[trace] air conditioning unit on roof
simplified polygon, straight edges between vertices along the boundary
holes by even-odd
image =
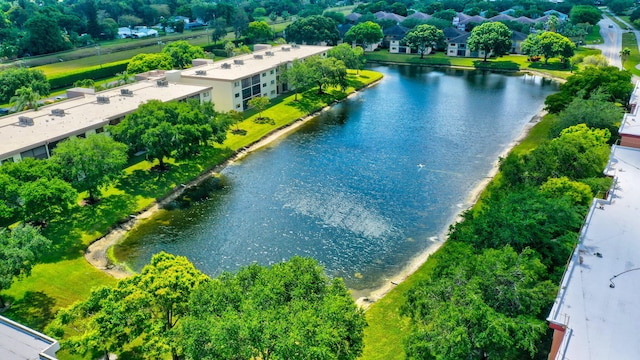
[[[109,104],[110,102],[110,101],[109,97],[105,96],[97,96],[97,103],[100,104]]]

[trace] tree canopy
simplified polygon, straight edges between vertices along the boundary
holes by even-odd
[[[340,37],[336,23],[333,19],[319,15],[315,15],[305,18],[300,18],[286,27],[285,32],[287,41],[301,44],[304,43],[312,45],[324,42],[328,44],[336,44]]]
[[[192,45],[185,40],[178,40],[180,41],[175,41],[168,44],[163,48],[162,52],[171,56],[172,62],[173,67],[181,69],[191,67],[191,63],[193,59],[205,57],[204,51],[201,47]]]
[[[374,22],[370,21],[366,21],[353,26],[346,33],[344,37],[344,41],[348,43],[356,42],[356,44],[360,44],[365,48],[369,45],[374,44],[378,42],[383,39],[383,34],[382,30],[380,26]]]
[[[343,88],[347,86],[346,76],[347,76],[346,66],[342,61],[332,57],[322,58],[317,56],[313,56],[305,59],[306,66],[308,66],[310,70],[307,74],[311,76],[311,82],[315,82],[318,87],[318,92],[322,93],[327,86],[335,86]]]
[[[245,35],[251,42],[256,43],[266,41],[268,41],[272,39],[274,35],[272,30],[268,23],[264,21],[254,21],[249,23],[247,28],[245,31]]]
[[[421,56],[422,59],[427,52],[427,51],[433,48],[440,46],[444,43],[444,33],[434,26],[426,24],[416,26],[413,30],[412,30],[407,33],[403,39],[403,42],[412,49],[416,49]]]
[[[4,228],[0,230],[0,291],[8,289],[11,285],[14,279],[29,275],[33,266],[37,263],[39,257],[46,253],[52,242],[41,235],[38,229],[29,225],[21,224],[11,230]],[[0,308],[4,308],[5,304],[1,296],[0,299]]]
[[[79,138],[71,138],[58,144],[53,155],[50,160],[58,163],[64,177],[79,191],[87,190],[89,194],[89,202],[97,201],[100,188],[107,185],[121,174],[124,166],[127,161],[127,146],[108,136],[97,134],[89,136],[85,139]]]
[[[327,53],[327,56],[335,58],[342,61],[348,69],[361,70],[364,66],[366,60],[364,57],[364,50],[360,46],[353,47],[348,44],[343,43],[330,49]]]
[[[143,73],[149,71],[158,69],[159,70],[169,70],[173,69],[173,60],[170,54],[166,53],[151,53],[149,54],[143,53],[136,55],[131,59],[127,65],[127,73],[132,74],[136,74]]]
[[[484,51],[484,60],[485,62],[490,54],[497,57],[508,54],[511,49],[512,43],[511,39],[512,33],[507,26],[499,22],[488,22],[475,27],[472,31],[467,41],[469,48],[473,51]]]
[[[149,160],[158,159],[161,170],[165,167],[164,158],[172,157],[180,161],[196,154],[211,140],[220,143],[225,139],[228,124],[223,124],[221,119],[217,118],[211,103],[200,104],[196,101],[180,102],[163,102],[156,100],[152,100],[140,106],[134,113],[128,114],[122,122],[110,129],[115,139],[129,146],[129,150],[136,151],[146,150]]]
[[[42,96],[48,95],[50,91],[50,86],[44,74],[41,70],[21,68],[9,68],[0,72],[0,101],[4,103],[10,102],[10,99],[15,95],[17,90],[23,87],[29,87],[32,91],[37,93]]]
[[[571,8],[569,15],[570,20],[574,24],[587,23],[592,25],[596,25],[602,17],[601,11],[597,7],[589,5],[576,5]]]
[[[366,324],[363,311],[356,306],[341,279],[330,280],[315,260],[295,257],[287,262],[269,268],[253,265],[240,269],[235,275],[226,273],[198,288],[194,293],[189,304],[193,314],[185,320],[183,327],[186,334],[184,348],[188,359],[216,358],[229,359],[269,358],[274,359],[356,359],[363,351],[363,331]]]
[[[521,45],[523,54],[534,56],[544,56],[546,65],[551,57],[560,57],[563,63],[567,64],[566,60],[572,56],[573,56],[575,49],[574,43],[566,37],[554,32],[547,31],[540,33],[530,34]]]

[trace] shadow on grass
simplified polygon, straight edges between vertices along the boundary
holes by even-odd
[[[481,60],[474,60],[473,63],[475,68],[481,70],[499,70],[516,71],[520,70],[520,65],[512,61],[506,60],[497,60],[489,61],[485,62]]]
[[[298,101],[293,101],[287,104],[306,114],[310,114],[321,109],[328,104],[330,104],[337,99],[340,98],[340,94],[343,94],[342,98],[347,95],[343,92],[334,90],[330,90],[329,93],[324,92],[319,95],[316,88],[307,90],[299,94]]]
[[[55,304],[55,299],[42,292],[37,292],[27,291],[23,298],[12,303],[11,308],[2,314],[22,324],[39,331],[43,331],[45,325],[54,319],[54,315],[53,308]]]
[[[565,63],[557,62],[551,62],[546,64],[542,61],[538,62],[533,62],[529,64],[528,68],[532,69],[549,70],[567,71],[569,68]]]

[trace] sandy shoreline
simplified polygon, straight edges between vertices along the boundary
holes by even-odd
[[[207,179],[223,170],[227,166],[245,157],[250,153],[270,144],[279,139],[283,138],[322,113],[329,110],[340,101],[336,101],[320,110],[277,129],[250,145],[237,151],[233,156],[224,162],[205,172],[186,184],[182,184],[173,189],[168,196],[161,200],[152,204],[149,208],[142,210],[138,215],[130,215],[130,220],[118,226],[102,237],[91,243],[85,251],[84,257],[94,267],[118,279],[124,278],[133,275],[130,271],[117,264],[113,264],[109,259],[108,254],[109,249],[123,239],[128,232],[143,221],[150,218],[168,204],[183,194],[186,189],[198,185]],[[354,91],[341,101],[354,97],[361,91],[377,84],[383,79],[379,79],[359,90]]]
[[[475,204],[486,187],[499,171],[499,159],[508,155],[511,150],[523,140],[529,133],[532,127],[540,121],[548,113],[542,109],[531,118],[523,128],[518,137],[508,144],[495,161],[490,171],[472,190],[467,197],[463,208],[451,218],[438,237],[438,242],[429,247],[424,251],[413,258],[405,268],[399,273],[388,279],[387,283],[377,288],[371,289],[367,295],[363,294],[357,298],[356,303],[360,306],[366,309],[372,304],[379,300],[414,273],[428,260],[429,256],[436,252],[446,241],[449,226],[462,220],[461,216],[463,212],[470,208]]]

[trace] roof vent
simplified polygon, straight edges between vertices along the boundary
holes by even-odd
[[[100,104],[106,104],[110,103],[110,101],[109,97],[105,96],[97,96],[97,103]]]
[[[61,117],[65,115],[65,110],[63,109],[52,109],[51,112],[51,114],[57,116],[61,116]]]
[[[239,65],[243,65],[244,63],[245,62],[241,59],[235,59],[234,62],[234,64]]]
[[[263,55],[259,55],[257,54],[253,56],[255,57],[253,58],[258,59],[263,59]]]
[[[207,71],[205,70],[196,70],[195,74],[198,75],[206,75],[207,73]]]
[[[32,126],[34,123],[33,118],[24,116],[20,116],[18,119],[19,121],[19,125],[22,126]]]
[[[229,63],[223,63],[221,66],[222,69],[231,69],[231,64]]]
[[[274,56],[274,53],[271,51],[266,51],[265,54],[267,56]]]
[[[124,96],[133,96],[133,92],[131,90],[127,89],[121,89],[120,92],[121,95]]]
[[[299,48],[299,45],[297,44],[291,44],[291,47],[294,48]]]
[[[290,47],[282,47],[281,50],[286,52],[290,51]]]
[[[164,79],[166,80],[157,80],[157,86],[161,87],[165,87],[168,86],[169,83],[168,80]]]

